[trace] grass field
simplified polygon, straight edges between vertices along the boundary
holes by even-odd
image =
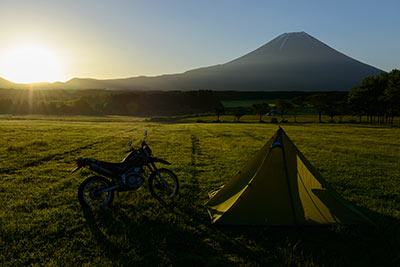
[[[262,123],[189,123],[169,124],[145,122],[141,119],[125,117],[20,117],[2,116],[0,120],[0,194],[2,202],[0,209],[0,266],[18,265],[101,266],[153,266],[157,265],[198,266],[242,265],[255,266],[285,265],[316,266],[400,266],[400,128],[345,124],[286,124],[282,126],[301,151],[343,197],[350,201],[375,222],[377,226],[271,227],[212,227],[204,205],[208,198],[207,193],[227,182],[268,139],[277,130],[277,125]],[[178,175],[181,186],[179,197],[171,208],[165,208],[152,198],[146,184],[135,192],[121,193],[109,208],[90,212],[82,212],[77,197],[78,185],[91,173],[85,170],[75,174],[69,173],[78,157],[91,157],[109,161],[121,161],[130,138],[137,146],[145,129],[149,132],[148,141],[155,155],[172,162],[171,168]]]

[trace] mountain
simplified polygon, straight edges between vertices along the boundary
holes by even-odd
[[[339,52],[304,32],[295,32],[282,34],[261,47],[243,56],[223,64],[191,70],[180,74],[164,75],[152,77],[145,76],[122,79],[113,79],[103,80],[75,78],[65,83],[54,84],[53,87],[62,88],[127,90],[197,90],[201,89],[220,90],[255,91],[346,91],[358,84],[367,76],[380,74],[381,70],[353,59]]]
[[[17,84],[7,80],[0,77],[0,88],[12,89],[15,88],[22,88],[20,89],[25,88],[23,89],[27,88],[27,85],[21,84]]]

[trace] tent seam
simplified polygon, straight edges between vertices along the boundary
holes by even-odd
[[[227,212],[237,204],[239,200],[241,200],[242,195],[248,190],[249,186],[255,177],[258,173],[261,167],[264,163],[266,159],[269,155],[271,153],[271,149],[269,149],[267,154],[266,154],[264,158],[258,167],[257,170],[249,181],[245,186],[245,188],[244,188],[239,196],[226,211],[221,214],[221,215],[217,220],[217,221],[222,219]]]
[[[283,159],[286,182],[287,182],[289,196],[292,210],[294,222],[294,224],[297,224],[296,214],[295,211],[292,194],[291,186],[288,175],[287,163],[286,159],[286,155],[284,149],[285,151],[283,144],[283,139],[282,142],[282,147],[281,147],[283,155]]]

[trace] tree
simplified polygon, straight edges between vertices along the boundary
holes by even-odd
[[[305,101],[304,97],[298,96],[296,97],[294,97],[291,102],[293,107],[294,118],[294,122],[297,122],[296,115],[297,117],[298,112],[304,109],[305,105]]]
[[[315,94],[308,97],[308,101],[311,107],[318,113],[319,117],[319,121],[321,124],[322,120],[322,114],[325,109],[326,111],[327,103],[327,95],[325,94]]]
[[[256,112],[257,116],[259,116],[259,123],[260,121],[261,123],[263,114],[267,113],[268,112],[270,107],[269,104],[265,103],[256,103],[251,105],[252,109]]]
[[[369,76],[364,79],[359,86],[353,87],[350,93],[348,98],[351,109],[358,115],[360,116],[360,123],[362,115],[367,115],[367,120],[372,123],[376,116],[383,116],[386,111],[386,99],[384,96],[384,92],[388,85],[388,73],[382,73],[376,76]]]
[[[13,111],[17,114],[25,115],[30,113],[30,109],[29,104],[27,100],[22,100],[22,101],[16,104],[15,111]]]
[[[87,99],[81,98],[79,98],[72,103],[72,111],[74,114],[83,115],[91,115],[94,113],[92,108],[90,104],[88,103]]]
[[[336,103],[334,102],[328,102],[324,110],[326,113],[330,118],[330,122],[334,122],[334,117],[338,115],[338,111],[336,105]]]
[[[283,116],[285,112],[292,108],[292,103],[287,100],[281,99],[277,99],[275,103],[277,109],[280,114],[282,121],[284,118]]]
[[[12,105],[12,101],[9,99],[0,99],[0,113],[9,113],[11,109]]]
[[[340,101],[336,104],[337,114],[339,118],[339,123],[342,123],[343,116],[349,113],[349,107],[347,101],[348,100],[343,100],[341,101]]]
[[[368,112],[367,107],[364,103],[366,103],[368,99],[368,95],[367,91],[363,88],[359,86],[354,86],[349,93],[348,99],[348,103],[351,110],[354,114],[359,116],[359,122],[362,122],[362,117],[363,115],[367,115]]]
[[[340,116],[339,120],[342,122],[343,115],[347,112],[346,108],[347,98],[347,94],[343,93],[334,92],[329,94],[328,93],[327,98],[326,105],[323,111],[325,113],[331,118],[330,120],[331,122],[335,121],[333,120],[335,116]]]
[[[375,76],[375,87],[373,92],[376,99],[376,101],[374,107],[375,107],[374,111],[378,117],[380,123],[380,117],[384,118],[385,114],[387,111],[388,105],[386,100],[387,100],[384,95],[385,91],[388,87],[389,78],[389,74],[385,72],[383,72]]]
[[[384,98],[388,104],[388,109],[389,115],[391,118],[390,123],[393,124],[393,119],[395,112],[399,113],[400,111],[400,70],[395,69],[390,72],[388,82],[388,86],[384,92]]]
[[[58,104],[57,102],[57,107],[56,114],[59,115],[65,115],[69,113],[69,107],[63,102],[59,102]]]
[[[225,114],[225,110],[223,106],[222,105],[220,106],[216,106],[214,109],[217,117],[217,121],[220,122],[220,116]]]
[[[233,114],[236,119],[236,121],[239,121],[242,116],[246,114],[245,109],[242,107],[237,107],[239,108],[235,108],[233,111]]]

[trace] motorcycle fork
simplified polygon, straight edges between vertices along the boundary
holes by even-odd
[[[158,176],[166,189],[168,186],[168,184],[163,178],[158,170],[158,169],[154,163],[154,162],[151,163],[147,165],[147,166],[151,172],[154,172],[155,171]]]

